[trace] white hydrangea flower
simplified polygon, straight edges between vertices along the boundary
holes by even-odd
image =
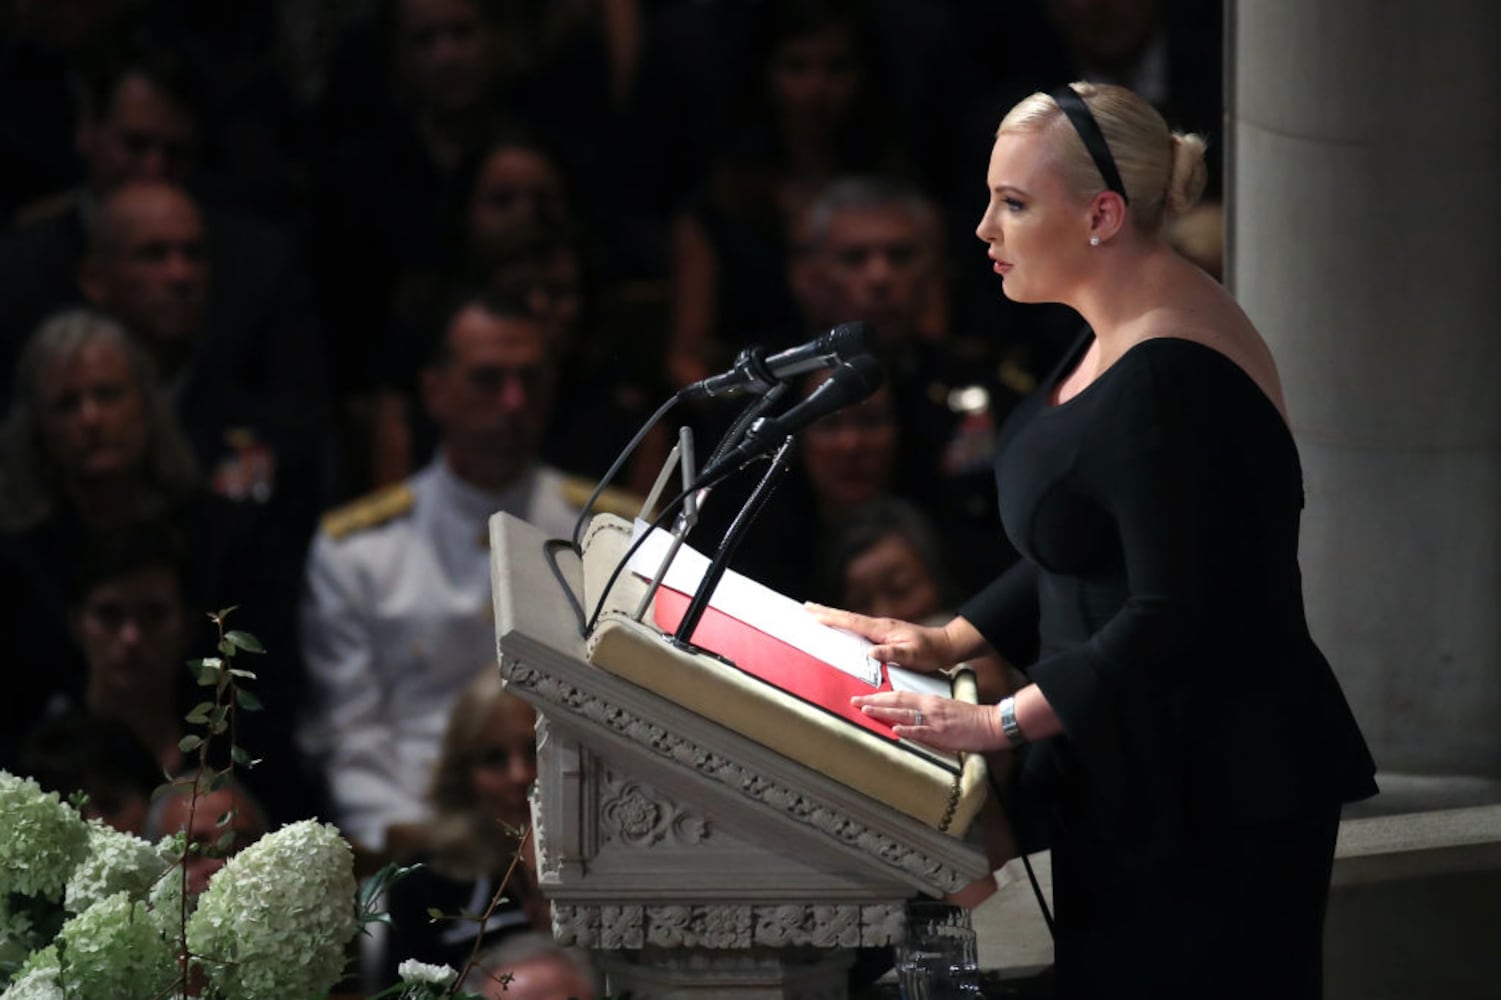
[[[403,982],[411,984],[430,984],[442,987],[450,985],[457,977],[457,971],[446,965],[434,965],[409,959],[400,963],[397,972]]]
[[[168,872],[151,886],[148,897],[151,918],[163,935],[170,939],[178,939],[182,929],[182,914],[183,882],[181,869],[175,869]],[[199,896],[189,893],[187,903],[187,912],[190,916],[196,907]]]
[[[70,996],[101,997],[161,997],[178,974],[174,948],[148,917],[146,904],[131,899],[129,892],[120,892],[98,902],[65,923],[58,935],[63,985]]]
[[[75,809],[61,801],[57,793],[45,793],[35,781],[0,771],[0,836],[0,896],[13,893],[60,899],[67,880],[87,850],[87,827]]]
[[[7,989],[0,996],[0,1000],[66,1000],[58,978],[58,968],[55,952],[50,948],[37,953],[17,974]]]
[[[357,931],[352,851],[333,826],[306,819],[269,834],[231,858],[213,878],[188,923],[188,943],[213,985],[229,1000],[273,1000],[321,996],[342,977],[346,946]]]
[[[161,855],[154,845],[136,836],[118,831],[97,820],[88,822],[88,853],[69,878],[65,890],[65,908],[72,913],[81,913],[94,903],[122,891],[128,892],[133,900],[143,899],[165,867]]]

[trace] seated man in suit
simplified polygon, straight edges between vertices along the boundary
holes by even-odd
[[[262,504],[284,530],[284,541],[293,549],[305,544],[317,514],[322,460],[320,427],[325,401],[316,343],[310,348],[301,326],[274,324],[258,329],[225,320],[210,308],[220,281],[203,215],[195,199],[180,187],[159,181],[129,181],[102,198],[91,218],[88,247],[78,278],[87,300],[120,321],[152,358],[213,491],[234,499]]]
[[[203,87],[180,55],[160,46],[131,44],[94,64],[81,78],[77,146],[84,168],[84,183],[29,209],[19,227],[0,234],[0,376],[0,411],[9,403],[10,372],[28,335],[53,312],[84,300],[79,278],[97,216],[113,193],[130,184],[146,182],[188,189],[194,183],[200,137],[199,95]],[[275,356],[281,344],[297,344],[297,358],[285,377],[301,378],[299,390],[325,394],[322,341],[303,264],[292,238],[281,228],[245,214],[198,204],[202,259],[213,264],[213,281],[203,304],[203,325],[223,338]]]
[[[874,351],[883,363],[902,440],[892,487],[919,505],[940,529],[947,559],[982,581],[1015,558],[994,530],[996,498],[992,462],[996,429],[1020,396],[1009,382],[1003,361],[992,353],[994,341],[935,334],[925,328],[931,314],[947,312],[934,298],[941,293],[939,221],[928,198],[903,182],[877,177],[850,177],[834,182],[814,201],[806,220],[806,247],[792,278],[814,328],[857,319],[868,319],[876,332]],[[963,585],[980,585],[966,575]]]
[[[420,382],[421,397],[439,431],[438,455],[418,474],[325,515],[309,558],[301,618],[303,651],[317,698],[303,725],[303,747],[325,772],[337,822],[348,837],[369,848],[384,848],[390,826],[421,821],[446,718],[459,691],[495,654],[487,525],[490,514],[506,510],[557,537],[569,537],[578,510],[564,497],[569,485],[563,474],[538,462],[538,452],[556,381],[556,360],[548,350],[546,325],[515,304],[478,293],[461,297],[443,313]]]

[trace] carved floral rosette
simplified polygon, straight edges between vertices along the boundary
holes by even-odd
[[[708,821],[668,799],[647,784],[618,775],[605,767],[600,809],[601,829],[608,841],[613,840],[631,848],[642,849],[664,844],[674,846],[695,846],[706,842],[710,835]]]

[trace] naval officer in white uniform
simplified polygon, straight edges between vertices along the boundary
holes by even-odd
[[[439,431],[439,451],[430,465],[409,479],[327,514],[311,549],[301,615],[301,643],[316,700],[302,724],[301,744],[325,774],[336,822],[348,837],[371,849],[384,848],[391,825],[420,821],[429,814],[426,798],[447,715],[457,692],[495,658],[487,525],[492,513],[507,510],[558,538],[571,535],[576,512],[577,485],[536,460],[554,389],[556,366],[547,348],[545,326],[512,306],[476,295],[458,303],[420,380],[421,395]]]

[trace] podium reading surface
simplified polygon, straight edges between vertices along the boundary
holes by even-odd
[[[978,813],[987,793],[984,758],[977,754],[950,755],[897,739],[885,725],[849,710],[849,695],[876,689],[711,607],[695,633],[695,643],[733,662],[673,646],[658,628],[631,618],[648,583],[624,570],[606,597],[599,623],[585,644],[588,661],[940,831],[961,837]],[[583,605],[586,616],[593,610],[612,571],[629,547],[632,528],[624,519],[602,514],[593,518],[583,540]],[[684,594],[664,589],[658,593],[656,619],[664,628],[674,626],[688,600]],[[977,698],[972,673],[960,670],[953,679],[953,696],[972,702]]]

